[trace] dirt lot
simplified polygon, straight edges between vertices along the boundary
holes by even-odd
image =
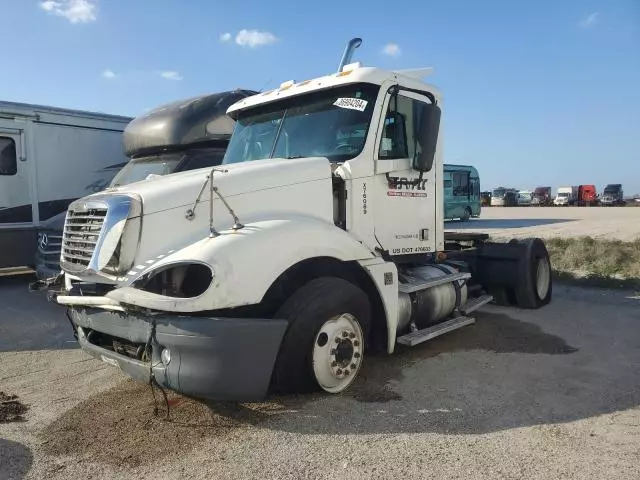
[[[480,218],[464,223],[457,221],[446,222],[445,226],[446,230],[459,231],[469,230],[486,232],[497,238],[504,237],[520,237],[539,236],[544,238],[553,237],[591,236],[630,241],[640,237],[640,208],[621,207],[483,207]]]
[[[0,423],[0,478],[292,478],[514,478],[597,478],[640,479],[640,297],[629,293],[557,287],[555,301],[543,311],[526,311],[489,307],[476,324],[391,357],[370,357],[361,378],[347,395],[332,397],[319,394],[300,397],[278,397],[261,404],[229,405],[206,405],[170,394],[170,421],[152,415],[154,403],[148,387],[129,381],[114,368],[92,359],[76,348],[65,316],[38,294],[28,294],[24,280],[0,279],[0,391],[15,396],[28,407],[22,422]]]

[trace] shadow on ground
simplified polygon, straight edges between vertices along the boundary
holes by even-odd
[[[24,445],[19,443],[0,438],[0,479],[6,479],[19,480],[24,478],[28,473],[31,468],[33,461],[33,456],[31,450]]]
[[[575,221],[574,219],[546,219],[542,218],[536,219],[486,219],[478,218],[466,222],[454,221],[446,222],[445,228],[468,229],[509,229],[524,228],[565,223]]]
[[[45,292],[29,292],[28,288],[29,282],[35,278],[31,274],[7,277],[0,277],[0,352],[12,352],[32,350],[78,348],[69,321],[66,316],[64,308],[47,301]]]
[[[256,427],[301,434],[387,434],[428,432],[458,434],[477,434],[533,425],[571,421],[637,406],[640,401],[638,383],[629,383],[630,358],[618,365],[599,360],[604,352],[586,352],[576,349],[559,337],[545,332],[536,325],[516,320],[500,313],[480,313],[476,324],[412,349],[403,349],[392,356],[369,357],[357,381],[346,394],[335,396],[320,394],[274,397],[262,403],[230,404],[202,403],[169,392],[170,420],[164,418],[164,399],[156,392],[161,414],[153,416],[154,401],[149,386],[127,380],[114,389],[93,397],[68,411],[42,432],[45,453],[56,455],[79,455],[92,461],[136,465],[153,462],[166,455],[195,448],[204,439],[224,441],[235,433]]]

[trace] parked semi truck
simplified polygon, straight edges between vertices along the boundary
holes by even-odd
[[[240,100],[227,110],[237,123],[221,165],[112,188],[72,203],[65,223],[61,281],[51,281],[50,298],[67,309],[81,348],[136,379],[199,398],[239,401],[261,399],[268,393],[321,389],[333,395],[349,388],[371,352],[394,353],[397,344],[413,346],[474,322],[472,312],[489,302],[535,309],[550,303],[552,296],[551,266],[544,242],[537,238],[492,244],[484,233],[445,233],[443,217],[443,176],[440,91],[422,80],[431,69],[389,71],[349,62],[361,39],[350,40],[337,71],[319,78],[282,83],[278,88]]]
[[[600,197],[600,201],[603,206],[608,206],[625,205],[624,194],[623,189],[621,184],[607,184],[604,189]]]
[[[215,166],[221,163],[235,123],[226,113],[228,107],[240,99],[259,92],[249,90],[238,89],[189,98],[163,105],[131,120],[126,126],[120,140],[120,149],[125,153],[127,162],[118,164],[110,183],[102,185],[98,190],[111,186],[116,187],[158,176],[210,166]],[[41,227],[38,233],[38,247],[35,259],[37,277],[42,280],[53,276],[60,272],[60,255],[65,215],[57,215]],[[88,155],[101,155],[91,151]]]
[[[597,191],[595,185],[579,185],[578,190],[576,204],[578,206],[596,206],[598,203],[598,198]]]
[[[552,189],[550,186],[535,187],[533,194],[531,204],[535,206],[549,206],[553,204]]]
[[[533,195],[531,191],[525,190],[519,190],[518,193],[517,202],[518,206],[530,206],[532,205],[532,201]]]
[[[572,206],[576,202],[578,193],[578,186],[569,186],[567,187],[558,187],[557,194],[553,202],[554,206]]]

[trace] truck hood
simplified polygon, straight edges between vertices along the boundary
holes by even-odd
[[[257,191],[331,178],[330,163],[323,156],[297,159],[270,159],[225,165],[216,168],[223,171],[214,171],[214,184],[233,207],[232,197]],[[114,193],[123,194],[132,193],[141,197],[143,204],[143,214],[146,215],[181,207],[193,206],[212,168],[194,170],[162,176],[102,191],[99,195]],[[209,182],[200,197],[200,202],[208,202],[209,196]]]

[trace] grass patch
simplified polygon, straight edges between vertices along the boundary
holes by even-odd
[[[571,238],[556,238],[544,239],[550,255],[552,267],[558,279],[596,286],[624,288],[640,288],[640,238],[630,242],[617,240],[597,239],[587,236]]]

